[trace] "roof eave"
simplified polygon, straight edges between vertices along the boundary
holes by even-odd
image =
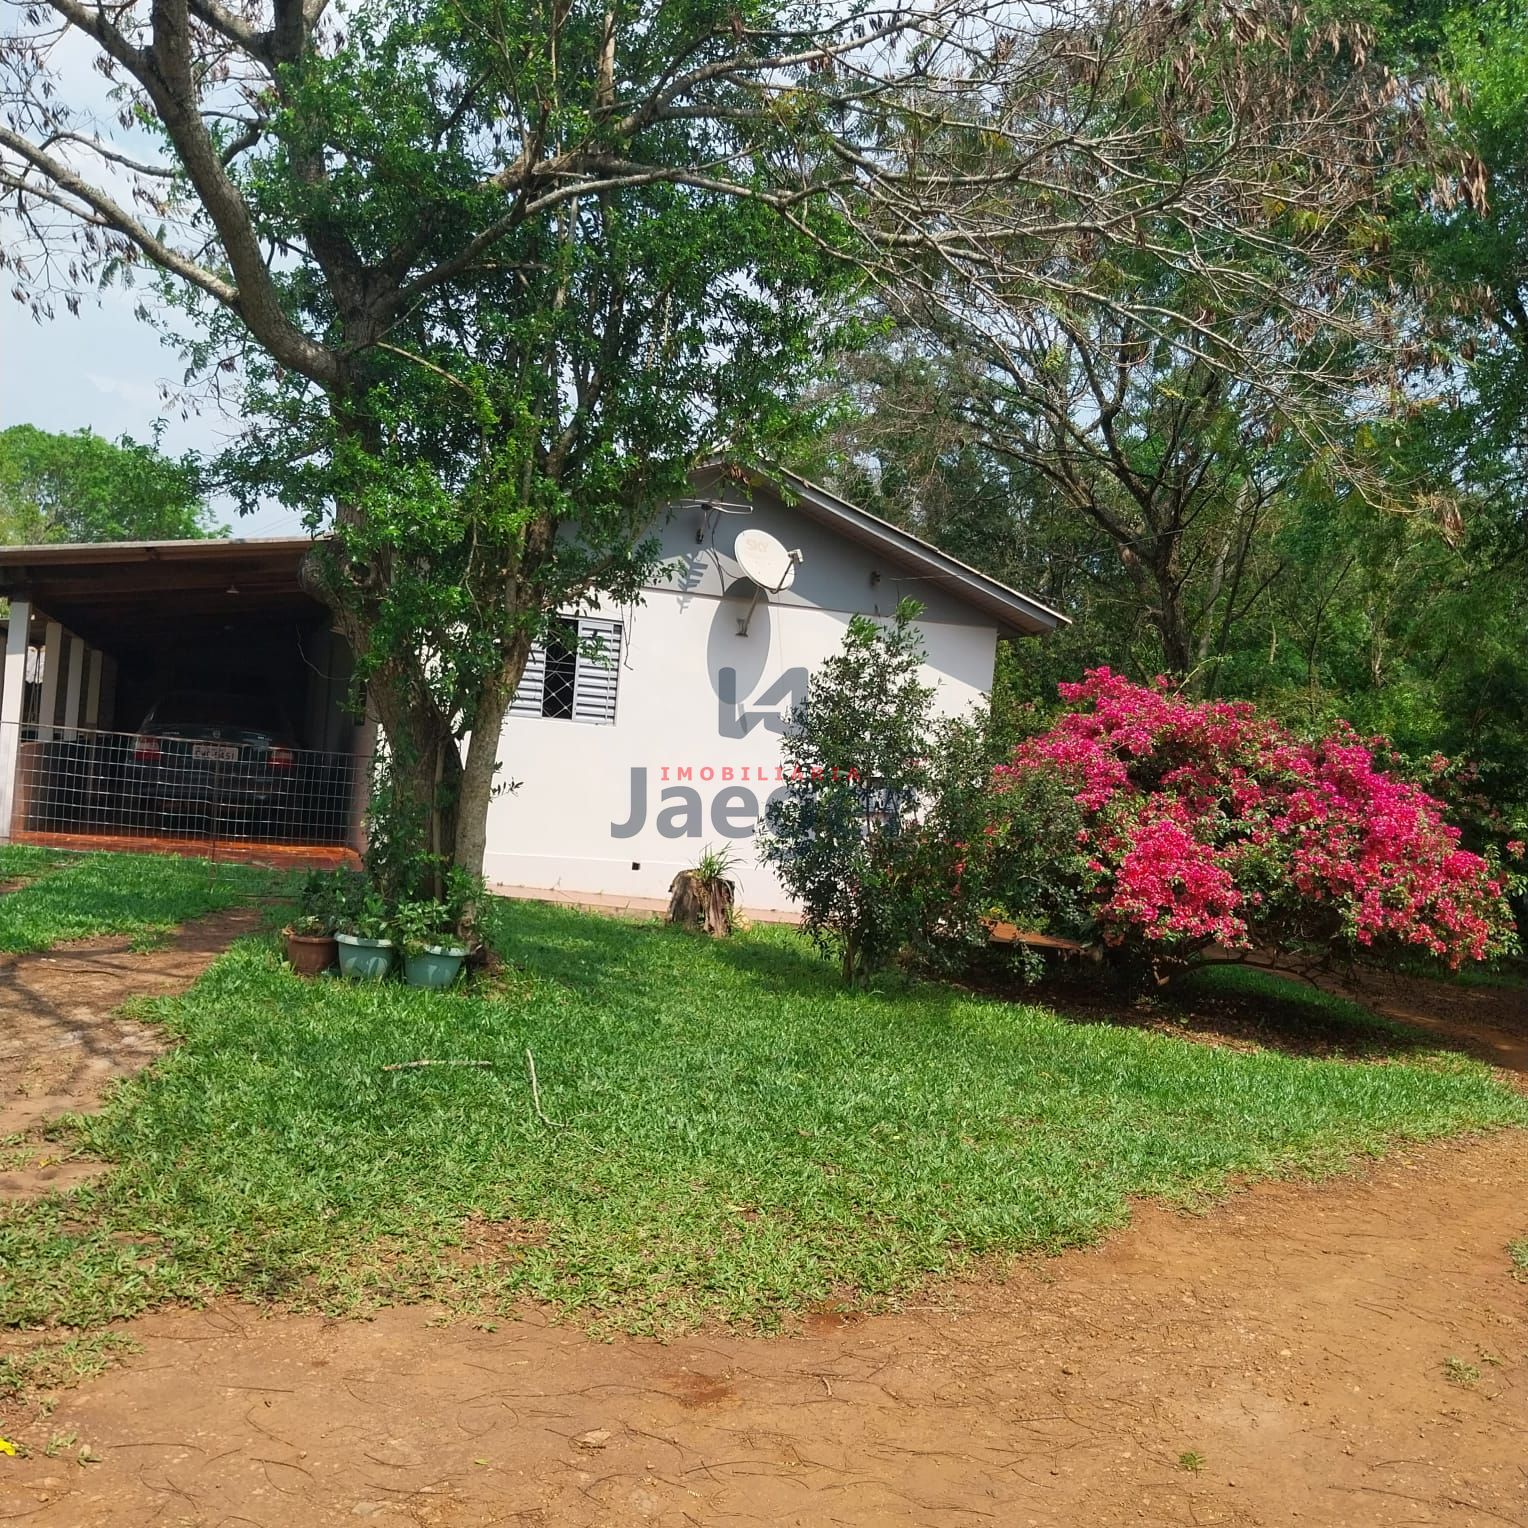
[[[264,552],[277,553],[309,548],[316,543],[313,537],[211,538],[149,541],[87,542],[63,542],[0,546],[0,565],[35,565],[39,566],[82,565],[109,562],[119,563],[247,556]]]
[[[1008,635],[1039,636],[1071,623],[1068,617],[955,558],[925,540],[845,500],[796,473],[781,468],[744,466],[720,458],[703,463],[701,469],[740,468],[755,485],[787,490],[811,517],[868,546],[884,551],[918,568],[926,577],[975,608],[990,616]]]

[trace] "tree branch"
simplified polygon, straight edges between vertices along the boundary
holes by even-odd
[[[64,162],[53,158],[7,127],[0,125],[0,144],[37,169],[51,184],[90,210],[98,226],[108,227],[123,235],[159,265],[233,310],[239,309],[239,291],[212,272],[194,262],[156,237],[139,221],[98,188],[87,182]],[[10,184],[26,195],[35,196],[68,212],[78,210],[62,197],[14,178]]]

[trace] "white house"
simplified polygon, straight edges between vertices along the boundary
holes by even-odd
[[[1047,633],[1065,617],[796,476],[710,469],[696,474],[691,498],[672,506],[660,525],[663,566],[638,603],[577,613],[578,642],[551,641],[533,655],[502,734],[503,789],[490,808],[485,872],[495,885],[627,899],[659,898],[708,845],[733,847],[747,908],[787,907],[783,890],[755,860],[752,841],[767,797],[782,783],[781,734],[814,666],[837,649],[852,614],[889,616],[905,596],[920,602],[926,677],[945,713],[968,707],[991,688],[997,638]],[[221,851],[280,858],[355,848],[374,729],[347,713],[350,655],[298,578],[306,539],[41,546],[0,549],[0,593],[12,602],[0,693],[0,835],[54,842],[126,837],[182,848],[213,840]],[[190,692],[214,711],[225,697],[234,734],[244,705],[288,718],[279,791],[248,812],[251,764],[232,743],[202,741],[178,767],[177,791],[208,796],[203,814],[130,811],[124,782],[142,779],[143,720],[164,696]]]
[[[890,615],[905,596],[920,602],[925,681],[936,687],[936,707],[949,714],[967,708],[991,689],[997,638],[1052,631],[1065,617],[793,474],[751,474],[742,482],[713,469],[696,476],[693,499],[675,506],[662,527],[663,572],[634,607],[603,606],[579,621],[582,653],[564,644],[535,653],[505,726],[502,775],[516,787],[499,795],[490,811],[485,872],[495,884],[632,898],[662,898],[677,871],[693,864],[706,845],[733,847],[745,906],[767,910],[790,905],[774,876],[755,861],[752,841],[766,800],[782,783],[781,741],[788,712],[804,694],[810,670],[838,648],[852,614]],[[746,531],[762,532],[799,557],[780,592],[761,590],[738,561],[738,538]]]

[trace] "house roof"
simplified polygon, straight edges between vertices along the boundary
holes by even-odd
[[[1007,634],[1040,635],[1071,623],[1068,617],[954,557],[920,537],[853,504],[808,479],[780,467],[741,467],[715,460],[707,466],[739,472],[754,486],[768,488],[783,496],[791,508],[845,537],[891,558],[991,618]]]
[[[100,543],[59,543],[0,548],[0,596],[31,596],[43,611],[84,636],[98,640],[119,633],[125,621],[141,635],[146,627],[177,628],[192,620],[241,606],[268,615],[314,615],[322,608],[301,586],[299,569],[314,541],[303,537]],[[884,555],[988,617],[1004,633],[1034,636],[1067,624],[1069,618],[952,556],[910,532],[864,510],[799,475],[779,468],[744,468],[713,462],[780,496],[795,510],[847,539]]]

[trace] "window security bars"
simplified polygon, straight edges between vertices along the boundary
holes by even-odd
[[[510,709],[511,716],[538,716],[598,724],[613,724],[616,718],[617,689],[623,631],[621,622],[594,618],[566,618],[563,627],[554,631],[545,642],[533,648]]]

